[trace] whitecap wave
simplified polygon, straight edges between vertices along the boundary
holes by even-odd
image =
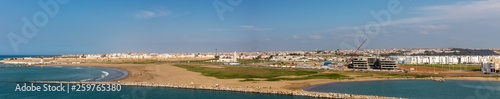
[[[96,79],[96,80],[100,80],[108,76],[109,74],[109,73],[105,71],[101,71],[102,74],[101,77]]]
[[[79,81],[97,81],[107,77],[109,74],[109,73],[105,71],[101,71],[102,75],[101,73],[100,77],[99,77],[90,78],[81,80]]]
[[[75,69],[84,69],[81,67],[75,67]]]

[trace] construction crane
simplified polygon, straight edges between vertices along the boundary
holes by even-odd
[[[347,60],[345,65],[343,65],[347,67],[348,66],[350,61],[351,61],[353,57],[357,52],[365,43],[368,39],[366,39],[359,45],[361,46],[357,46],[359,47],[353,52],[355,53],[352,53],[350,58]]]

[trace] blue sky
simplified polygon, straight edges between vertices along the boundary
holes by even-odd
[[[312,50],[319,49],[330,50],[351,48],[341,46],[342,43],[357,47],[356,38],[366,32],[358,33],[354,27],[364,28],[367,23],[378,21],[369,11],[389,11],[388,4],[395,2],[390,0],[242,0],[231,5],[227,0],[123,0],[119,1],[111,0],[71,0],[65,4],[56,0],[31,0],[27,1],[7,0],[0,0],[0,54],[6,55],[21,54],[67,54],[90,53],[137,52],[156,52],[160,53],[173,52],[211,52],[217,48],[221,51],[273,51],[296,50]],[[488,0],[399,0],[400,13],[390,13],[391,21],[380,22],[385,24],[375,35],[371,35],[364,49],[392,48],[449,48],[453,47],[470,48],[499,48],[500,26],[500,1]],[[39,30],[35,33],[27,31],[35,35],[23,35],[23,16],[30,22],[34,22],[37,11],[48,15],[47,20],[43,21],[44,17],[37,17],[40,26],[35,26]],[[41,7],[39,2],[56,2],[58,10],[52,17]],[[221,14],[217,13],[214,3],[218,1],[234,10]],[[20,36],[25,42],[18,44],[12,42],[12,35],[17,35],[16,41]],[[54,9],[54,5],[48,8]],[[17,45],[17,49],[12,45]]]

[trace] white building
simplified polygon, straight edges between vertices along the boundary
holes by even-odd
[[[461,64],[466,63],[477,64],[481,64],[483,60],[493,58],[500,58],[500,56],[391,56],[391,59],[394,59],[401,62],[408,62],[411,64]]]

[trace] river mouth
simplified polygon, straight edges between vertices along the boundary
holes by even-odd
[[[444,82],[440,82],[432,80],[382,80],[378,81],[370,81],[348,82],[337,82],[312,86],[311,86],[303,90],[318,92],[326,92],[345,93],[350,94],[373,95],[384,96],[397,97],[401,97],[415,99],[451,99],[472,98],[476,98],[493,99],[496,97],[500,97],[500,82],[488,81],[481,81],[459,80],[447,80]]]

